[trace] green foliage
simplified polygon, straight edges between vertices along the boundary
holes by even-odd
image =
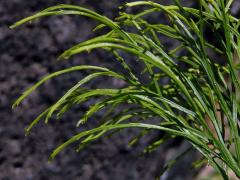
[[[101,97],[85,114],[77,123],[78,127],[99,111],[105,108],[107,113],[100,125],[93,129],[80,132],[54,150],[51,159],[73,142],[80,142],[79,150],[104,135],[126,128],[139,128],[143,129],[140,135],[133,139],[131,144],[135,144],[141,137],[145,136],[152,130],[165,131],[167,135],[148,146],[145,151],[154,150],[165,141],[178,136],[184,137],[207,159],[209,164],[222,175],[223,179],[228,179],[227,169],[231,169],[240,178],[240,142],[238,117],[240,112],[239,99],[239,92],[240,86],[238,74],[240,51],[240,35],[239,30],[240,20],[230,14],[229,10],[234,0],[199,0],[199,9],[181,6],[178,0],[175,5],[167,6],[149,1],[138,1],[125,4],[126,7],[135,7],[144,6],[145,10],[139,13],[133,14],[122,12],[114,21],[104,16],[85,8],[72,5],[59,5],[48,8],[34,15],[17,22],[11,28],[24,24],[45,16],[64,15],[76,15],[85,16],[95,20],[100,23],[95,30],[99,30],[105,28],[108,32],[102,35],[80,43],[60,54],[60,59],[68,59],[75,55],[85,51],[90,52],[95,49],[103,49],[112,54],[125,70],[125,73],[94,66],[76,66],[56,72],[45,77],[35,85],[27,90],[16,102],[13,107],[15,107],[33,91],[45,82],[57,76],[75,71],[89,70],[94,71],[81,80],[69,90],[54,104],[37,117],[27,129],[27,134],[42,118],[47,122],[55,113],[59,117],[73,106],[84,102],[95,97]],[[115,89],[81,89],[82,85],[94,79],[103,76],[110,76],[126,82],[126,87]],[[142,70],[142,76],[147,75],[148,83],[143,83],[141,78],[122,56],[123,52],[135,57],[144,64],[146,68]],[[148,18],[157,13],[164,14],[168,19],[169,23],[149,23]],[[169,49],[160,42],[162,35],[179,43],[175,49]],[[209,29],[216,42],[208,42],[204,32],[205,29]],[[218,59],[214,59],[209,56],[209,52],[214,52],[217,56],[225,58],[224,66]],[[126,107],[116,115],[113,110],[122,104]],[[158,122],[153,123],[150,119],[158,117]],[[180,51],[186,51],[185,55],[179,56]],[[130,27],[135,30],[126,31]],[[160,83],[167,80],[167,84]],[[169,166],[173,166],[173,160]]]

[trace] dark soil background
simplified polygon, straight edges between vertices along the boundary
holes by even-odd
[[[129,140],[134,134],[136,130],[125,130],[121,134],[99,140],[83,151],[76,153],[73,146],[65,150],[52,162],[48,163],[48,157],[53,149],[62,142],[63,142],[82,129],[74,127],[76,122],[87,108],[89,104],[87,103],[69,112],[59,121],[52,119],[48,125],[41,124],[34,128],[30,136],[24,137],[24,128],[43,110],[58,99],[64,92],[86,74],[85,72],[63,76],[50,81],[36,91],[16,109],[12,111],[11,106],[15,99],[28,87],[48,73],[74,65],[89,64],[116,68],[117,64],[112,61],[110,56],[99,51],[89,55],[85,54],[77,56],[66,62],[56,62],[57,56],[64,50],[79,42],[92,37],[91,29],[97,24],[93,21],[83,18],[66,16],[45,18],[30,25],[26,25],[11,31],[8,26],[21,18],[32,14],[44,8],[61,3],[67,3],[83,5],[111,17],[115,17],[118,7],[125,1],[115,0],[54,0],[50,1],[42,0],[0,0],[0,180],[152,180],[159,174],[167,160],[177,155],[179,151],[186,149],[189,144],[179,139],[164,145],[152,154],[140,155],[143,149],[153,138],[157,138],[160,133],[153,133],[151,137],[145,138],[140,142],[139,146],[130,148],[127,144]],[[191,168],[191,162],[199,155],[193,151],[172,169],[161,178],[165,180],[180,179],[193,179],[195,173]],[[122,86],[121,82],[110,79],[102,79],[89,84],[90,87]],[[233,12],[237,13],[240,1],[236,0]],[[188,6],[193,6],[195,1],[186,1]],[[87,126],[93,126],[95,121],[91,121]]]

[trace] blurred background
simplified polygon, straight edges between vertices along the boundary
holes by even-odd
[[[92,29],[96,26],[96,22],[85,18],[73,16],[63,16],[44,18],[33,23],[11,30],[7,27],[16,21],[52,5],[67,3],[88,7],[111,18],[115,18],[119,6],[126,1],[116,0],[53,0],[49,1],[43,0],[26,1],[22,0],[0,0],[0,125],[0,180],[125,180],[151,180],[159,176],[168,160],[176,156],[181,151],[189,147],[188,143],[179,138],[165,144],[150,154],[142,154],[144,147],[162,134],[158,132],[153,133],[148,137],[143,138],[136,147],[129,147],[128,143],[136,130],[125,130],[120,133],[109,138],[103,138],[79,153],[75,152],[74,145],[66,149],[52,162],[48,163],[48,158],[52,150],[67,139],[82,129],[75,127],[75,123],[83,114],[91,102],[86,103],[70,111],[59,121],[52,119],[48,125],[40,123],[27,138],[24,134],[24,128],[43,110],[62,96],[64,92],[80,79],[85,76],[85,72],[62,76],[48,82],[35,92],[16,109],[12,111],[11,106],[15,99],[28,87],[36,82],[43,76],[54,71],[75,65],[88,64],[116,68],[117,64],[111,60],[111,56],[101,51],[94,51],[94,53],[78,55],[68,61],[61,62],[57,60],[58,55],[66,49],[77,43],[93,37]],[[194,179],[197,173],[190,165],[200,156],[196,151],[191,152],[163,175],[161,179],[168,180]],[[92,88],[97,87],[122,86],[122,82],[111,79],[100,79],[87,85]],[[240,1],[236,0],[232,10],[236,16],[239,12]],[[181,1],[187,6],[196,6],[196,0]],[[94,120],[84,126],[94,127]],[[171,4],[171,1],[155,1],[159,2]],[[173,46],[172,42],[166,41],[166,45]],[[163,17],[158,16],[160,21],[164,21]],[[96,116],[101,118],[101,112]]]

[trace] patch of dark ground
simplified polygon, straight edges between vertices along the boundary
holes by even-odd
[[[38,0],[33,1],[11,0],[0,0],[0,107],[0,180],[59,180],[63,179],[76,180],[150,180],[155,178],[159,174],[165,163],[173,154],[176,155],[178,151],[186,148],[189,144],[178,139],[163,146],[151,154],[139,155],[147,143],[154,137],[158,137],[159,133],[155,133],[150,137],[144,138],[137,147],[129,148],[127,144],[130,138],[137,131],[133,130],[126,130],[121,133],[109,139],[103,138],[77,154],[72,146],[65,150],[50,163],[48,161],[48,156],[55,147],[82,129],[74,127],[76,122],[87,108],[88,104],[84,104],[68,113],[59,121],[52,119],[48,125],[41,124],[36,127],[28,137],[24,137],[24,129],[36,116],[41,111],[55,101],[70,87],[87,74],[83,72],[57,78],[43,85],[40,89],[36,91],[16,109],[12,112],[11,105],[24,89],[28,87],[38,80],[44,75],[51,72],[74,65],[85,64],[99,65],[110,67],[117,66],[111,59],[109,55],[98,51],[90,55],[77,56],[66,62],[56,62],[57,56],[64,50],[79,42],[92,37],[91,30],[96,24],[88,19],[76,17],[54,17],[46,18],[33,24],[18,28],[14,30],[9,30],[8,26],[20,18],[30,15],[39,10],[56,4],[67,3],[83,5],[89,7],[110,17],[114,17],[118,7],[124,1],[94,0],[81,0],[77,1],[71,0],[52,1]],[[173,170],[164,175],[163,179],[192,179],[194,174],[191,168],[191,163],[197,156],[197,152],[193,152],[176,165]],[[91,87],[110,85],[118,86],[120,82],[109,79],[103,79],[88,85]],[[88,126],[94,126],[94,121],[91,121]],[[185,1],[192,5],[194,1]],[[96,116],[101,118],[101,113]]]

